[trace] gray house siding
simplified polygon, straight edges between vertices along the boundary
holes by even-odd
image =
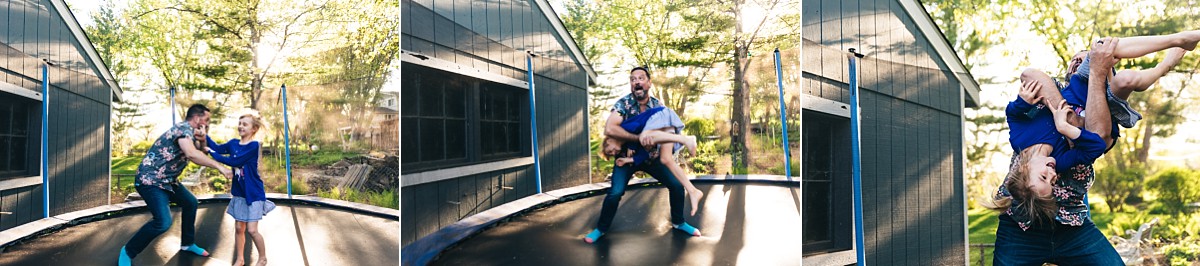
[[[90,58],[84,50],[87,40],[78,40],[61,14],[69,10],[56,10],[51,1],[11,1],[0,5],[0,12],[6,25],[0,33],[0,80],[24,89],[40,92],[42,79],[41,60],[47,60],[53,64],[49,71],[49,140],[47,149],[49,158],[50,216],[108,204],[109,117],[113,90],[101,78],[100,68],[93,64],[99,58]],[[42,185],[0,190],[0,211],[14,212],[10,215],[0,215],[0,231],[43,218]],[[40,101],[30,100],[10,93],[0,92],[0,97],[29,102],[31,115],[30,152],[27,158],[32,166],[27,176],[37,176],[40,171],[40,141],[41,127]]]
[[[519,81],[527,81],[526,50],[536,54],[533,60],[539,152],[543,190],[549,191],[588,183],[588,145],[586,129],[587,73],[581,64],[582,60],[571,54],[563,38],[552,26],[550,19],[557,19],[556,15],[543,13],[537,2],[512,0],[496,1],[406,1],[401,2],[401,47],[403,51],[447,61],[469,73],[484,72]],[[533,164],[528,164],[412,185],[407,176],[416,173],[434,171],[440,167],[425,167],[408,172],[402,162],[402,245],[406,245],[445,226],[476,213],[537,193],[537,187]],[[529,136],[529,108],[526,88],[521,88],[521,134]],[[418,145],[411,130],[401,130],[401,157],[414,154],[413,147]],[[469,160],[465,163],[447,167],[469,166],[489,162],[485,160]],[[468,139],[468,145],[483,145],[479,139]],[[530,148],[524,148],[522,157],[531,157]],[[530,139],[521,140],[522,147],[529,147]],[[401,89],[406,96],[412,88],[406,86]],[[468,129],[468,134],[477,134],[479,128]],[[402,106],[401,115],[404,120],[406,109]],[[407,62],[403,64],[418,64],[422,62]],[[406,77],[415,73],[400,73]]]
[[[849,104],[847,49],[854,48],[867,56],[859,64],[861,123],[864,230],[867,263],[896,265],[963,264],[965,243],[962,198],[963,168],[961,107],[962,87],[899,3],[887,0],[867,1],[804,0],[804,50],[804,93]]]

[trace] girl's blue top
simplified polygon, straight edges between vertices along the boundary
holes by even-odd
[[[266,200],[263,181],[259,175],[259,166],[258,162],[261,146],[260,142],[252,141],[243,145],[239,139],[233,139],[223,144],[218,144],[210,138],[206,138],[213,159],[223,164],[228,165],[239,170],[235,170],[234,180],[231,181],[230,193],[234,196],[243,197],[248,205],[256,201]]]

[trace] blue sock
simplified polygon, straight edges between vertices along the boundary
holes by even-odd
[[[603,232],[602,232],[597,229],[595,229],[587,235],[584,240],[588,243],[592,243],[596,241],[599,237],[603,235]]]
[[[201,248],[194,244],[191,245],[186,247],[182,247],[181,250],[191,252],[197,255],[203,256],[207,256],[207,251]]]
[[[699,229],[695,228],[685,222],[681,224],[677,224],[673,225],[674,228],[685,232],[694,236],[701,236]]]
[[[131,264],[131,257],[127,254],[124,246],[123,246],[120,251],[118,263],[119,266],[130,266]]]

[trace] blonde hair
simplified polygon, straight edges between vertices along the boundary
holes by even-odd
[[[605,161],[609,161],[610,159],[606,153],[605,152],[605,148],[608,143],[611,137],[605,136],[602,140],[599,150],[598,155],[601,159]]]
[[[1057,202],[1052,195],[1039,196],[1030,186],[1029,163],[1037,151],[1032,146],[1023,150],[1013,158],[1009,173],[1002,184],[1009,192],[1010,196],[995,195],[990,202],[985,201],[981,204],[985,207],[1000,212],[1008,211],[1014,204],[1024,209],[1024,214],[1033,221],[1041,221],[1053,218],[1057,210]]]
[[[251,118],[251,124],[254,131],[251,135],[252,137],[258,133],[258,131],[262,129],[264,125],[261,119],[262,118],[257,115],[252,113],[247,113],[249,114],[244,114],[239,117],[239,121],[245,118]]]

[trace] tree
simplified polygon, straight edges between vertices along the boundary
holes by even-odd
[[[1146,182],[1145,186],[1149,189],[1157,194],[1157,201],[1161,204],[1163,213],[1183,213],[1187,203],[1200,201],[1200,175],[1193,171],[1179,168],[1171,168],[1166,170],[1161,171]]]
[[[125,22],[116,9],[113,3],[109,2],[101,6],[97,12],[92,16],[94,24],[85,29],[89,39],[93,43],[100,58],[108,68],[117,84],[122,84],[130,78],[126,77],[131,74],[142,61],[132,55],[138,53],[141,47],[129,37],[129,29],[123,26]],[[113,103],[112,121],[113,153],[124,155],[133,144],[130,138],[133,134],[132,130],[142,127],[137,121],[146,114],[141,109],[146,103],[139,100],[134,97],[127,97],[122,101]],[[126,95],[141,93],[144,89],[132,86],[123,87]]]

